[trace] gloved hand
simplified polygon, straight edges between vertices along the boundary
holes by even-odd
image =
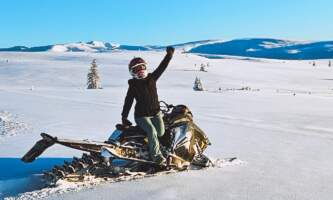
[[[132,121],[131,123],[127,118],[122,118],[122,124],[125,126],[131,126],[132,125]]]
[[[175,48],[171,46],[168,46],[166,49],[167,54],[171,56],[174,54]]]

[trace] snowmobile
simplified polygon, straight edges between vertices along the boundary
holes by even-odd
[[[116,124],[116,129],[106,141],[100,142],[81,140],[61,139],[50,135],[46,133],[41,133],[41,139],[23,156],[21,160],[28,163],[33,161],[47,149],[54,144],[58,144],[75,149],[87,152],[83,154],[81,158],[73,157],[71,162],[67,161],[61,166],[56,166],[50,171],[44,173],[44,177],[50,181],[55,182],[60,179],[68,179],[72,178],[80,180],[86,175],[90,175],[100,177],[115,177],[125,173],[143,172],[146,173],[154,173],[165,170],[186,170],[191,166],[206,167],[211,164],[210,159],[203,153],[209,144],[211,144],[207,136],[193,121],[193,117],[192,113],[186,105],[170,105],[161,100],[160,106],[165,126],[165,134],[159,139],[162,153],[167,159],[166,165],[162,165],[155,163],[149,158],[148,141],[146,134],[139,126],[125,126],[121,124]]]

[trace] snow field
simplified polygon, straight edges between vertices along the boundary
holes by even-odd
[[[107,199],[111,196],[116,199],[132,199],[138,196],[147,199],[326,199],[332,199],[333,193],[333,144],[333,100],[333,69],[327,67],[327,60],[316,60],[316,68],[308,61],[292,61],[257,59],[242,60],[238,58],[218,59],[208,59],[194,55],[177,53],[158,83],[159,99],[174,104],[186,104],[192,111],[196,122],[208,135],[213,145],[206,150],[209,157],[216,158],[237,156],[244,164],[158,177],[114,184],[103,184],[92,189],[83,189],[79,192],[56,193],[44,196],[50,199],[89,199],[93,196],[97,199]],[[38,183],[32,176],[50,168],[53,164],[61,163],[63,159],[70,159],[73,155],[80,156],[81,152],[58,146],[54,146],[43,154],[46,164],[29,165],[20,163],[19,159],[40,137],[40,132],[46,132],[63,138],[86,139],[104,141],[113,130],[115,124],[120,122],[120,115],[129,77],[127,66],[129,60],[135,56],[141,56],[147,60],[150,69],[156,67],[162,58],[163,52],[146,52],[122,51],[111,53],[0,53],[0,57],[10,62],[0,62],[0,110],[10,113],[5,115],[19,116],[20,121],[32,128],[30,132],[0,138],[0,163],[7,168],[18,168],[12,172],[2,173],[0,177],[0,192],[4,196],[18,197],[18,193],[27,192],[25,198],[41,193],[40,186],[25,189],[22,185]],[[103,88],[102,90],[85,90],[86,77],[91,61],[96,57]],[[206,91],[198,92],[192,91],[195,76],[199,76]],[[200,64],[209,62],[208,72],[199,72]],[[252,90],[235,90],[249,86]],[[134,122],[132,109],[130,120]]]

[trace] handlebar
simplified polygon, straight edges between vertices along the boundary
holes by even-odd
[[[168,113],[170,110],[170,109],[174,108],[174,105],[170,104],[168,104],[164,101],[159,101],[161,111],[164,113]]]

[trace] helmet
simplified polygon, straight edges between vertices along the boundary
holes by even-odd
[[[146,78],[148,74],[147,69],[147,64],[143,59],[139,57],[134,57],[130,62],[128,66],[129,68],[129,72],[132,76],[133,78],[140,79]]]

